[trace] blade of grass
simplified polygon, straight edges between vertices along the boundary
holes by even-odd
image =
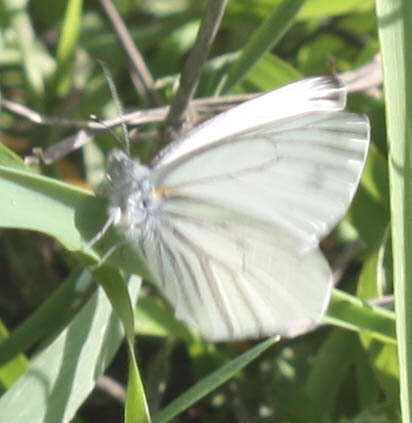
[[[263,23],[249,40],[245,46],[238,60],[232,65],[219,93],[226,93],[242,80],[248,72],[266,52],[273,48],[276,43],[280,40],[292,23],[306,0],[284,0]]]
[[[226,364],[203,379],[190,388],[184,393],[165,408],[155,415],[152,423],[165,423],[170,421],[175,417],[228,380],[244,367],[256,358],[268,348],[278,341],[280,337],[274,337],[260,343],[233,360]]]
[[[70,0],[67,5],[62,27],[62,30],[57,50],[57,66],[55,80],[56,88],[56,92],[59,97],[66,96],[71,89],[72,83],[75,52],[78,42],[81,24],[82,4],[82,0]]]
[[[102,285],[116,312],[122,322],[125,332],[129,353],[129,368],[125,410],[125,423],[146,423],[150,422],[150,416],[143,385],[138,368],[134,350],[135,330],[133,306],[127,287],[118,271],[107,266],[97,268],[94,274]],[[132,278],[142,281],[137,276]]]
[[[334,289],[332,295],[331,303],[327,315],[324,319],[326,323],[332,324],[336,326],[359,332],[363,331],[373,338],[389,344],[396,344],[395,325],[395,318],[394,313],[381,307],[371,306],[357,297],[351,295],[339,290]]]
[[[8,388],[27,370],[28,366],[28,360],[24,355],[20,354],[5,364],[0,364],[0,396],[2,393],[3,388]],[[4,324],[0,319],[0,346],[9,339],[9,332]]]
[[[333,415],[333,411],[343,382],[347,375],[350,366],[357,362],[358,358],[358,350],[361,349],[357,335],[351,332],[335,329],[324,342],[314,358],[305,386],[305,390],[311,402],[311,406]]]
[[[127,389],[125,409],[125,415],[124,419],[125,423],[150,423],[151,420],[145,394],[143,385],[138,368],[133,346],[128,341],[129,351],[129,359],[130,357],[129,367]]]
[[[27,85],[31,92],[37,98],[43,96],[44,92],[44,77],[36,59],[35,54],[39,47],[39,46],[35,44],[35,36],[30,17],[27,11],[28,3],[30,2],[23,0],[4,0],[3,6],[10,19],[13,28],[17,36],[17,43],[23,64],[23,67]]]
[[[27,171],[31,171],[28,167],[18,155],[11,150],[4,146],[4,144],[0,143],[0,165],[3,165],[7,167],[12,167],[17,169],[21,169]]]
[[[400,371],[400,382],[402,419],[403,423],[411,422],[412,418],[412,321],[410,317],[412,310],[412,185],[412,3],[408,0],[377,0],[376,5],[379,35],[383,60],[387,126],[389,147],[389,161],[392,244],[393,248],[396,325],[398,341],[398,351]]]

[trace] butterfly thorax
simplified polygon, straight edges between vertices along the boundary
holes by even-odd
[[[109,154],[106,178],[107,180],[104,190],[109,200],[109,207],[108,211],[114,225],[124,232],[127,237],[134,239],[139,238],[147,227],[149,222],[151,221],[150,216],[155,212],[158,207],[153,187],[148,177],[150,171],[148,167],[144,166],[137,160],[132,159],[122,151],[115,149]]]

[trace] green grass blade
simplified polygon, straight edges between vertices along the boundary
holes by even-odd
[[[197,383],[165,408],[155,415],[152,423],[165,423],[170,421],[183,411],[221,385],[228,380],[244,367],[256,358],[268,348],[279,340],[278,336],[262,342],[223,366],[206,377]]]
[[[4,144],[0,143],[0,165],[8,167],[12,167],[18,169],[24,170],[26,171],[30,171],[30,169],[18,155],[11,150],[4,146]]]
[[[123,325],[125,332],[129,353],[129,369],[125,411],[125,423],[145,423],[150,422],[150,416],[142,382],[138,368],[134,351],[135,329],[133,303],[129,295],[126,284],[118,271],[107,266],[104,266],[97,269],[94,273],[97,278],[104,289]],[[131,278],[136,281],[136,285],[142,283],[139,277],[135,276]]]
[[[371,306],[365,302],[358,298],[339,290],[334,289],[330,306],[324,322],[340,327],[358,332],[365,332],[373,338],[389,344],[396,344],[395,325],[395,318],[394,313],[381,307]]]
[[[0,364],[0,395],[2,394],[3,388],[7,389],[14,383],[16,379],[20,376],[27,370],[28,366],[28,360],[24,355],[20,354],[21,355],[16,356],[5,364]],[[0,346],[9,339],[9,332],[3,322],[0,319]]]
[[[396,321],[400,375],[401,406],[403,423],[412,422],[412,321],[410,317],[412,312],[412,154],[412,4],[410,0],[377,0],[376,4],[378,20],[378,27],[383,61],[387,128],[390,154],[389,161],[392,242],[393,250]]]
[[[233,64],[221,89],[221,93],[226,93],[242,80],[246,74],[258,61],[258,60],[278,42],[290,26],[306,0],[284,0],[263,23],[251,38],[245,46],[238,60]]]
[[[360,340],[364,349],[368,355],[369,361],[372,365],[376,378],[379,382],[380,387],[387,397],[392,403],[397,405],[399,401],[399,370],[397,350],[397,346],[387,343],[383,344],[370,337],[366,332],[360,333]],[[367,259],[364,264],[360,275],[357,290],[358,297],[365,299],[378,298],[387,293],[392,285],[392,280],[393,268],[392,264],[390,243],[388,239],[388,233],[386,233],[381,242],[380,248],[375,250]]]
[[[72,86],[73,71],[75,59],[75,53],[78,42],[81,24],[82,10],[82,0],[70,0],[67,5],[65,16],[63,22],[62,30],[57,51],[56,87],[56,94],[61,97],[66,95],[71,90]]]
[[[339,392],[350,367],[354,365],[358,360],[359,350],[361,350],[357,334],[342,330],[334,330],[329,336],[323,344],[313,361],[309,375],[305,385],[305,390],[311,401],[311,406],[332,416],[335,404],[339,397]],[[341,353],[345,350],[345,354]]]
[[[3,3],[3,7],[9,18],[12,26],[17,36],[17,43],[20,55],[22,60],[25,77],[27,85],[31,92],[33,94],[37,97],[43,96],[45,91],[44,82],[44,76],[42,71],[39,66],[36,56],[36,52],[39,51],[39,44],[36,43],[36,39],[29,14],[27,10],[29,2],[24,0],[5,0]]]
[[[129,366],[127,390],[125,409],[125,423],[150,423],[151,420],[143,385],[137,364],[136,357],[135,357],[133,344],[128,343],[129,347],[129,355],[130,359]]]
[[[323,18],[326,16],[331,17],[353,12],[361,12],[371,10],[373,9],[373,0],[342,0],[338,1],[322,0],[310,0],[305,6],[299,15],[299,18],[303,19],[314,18]]]

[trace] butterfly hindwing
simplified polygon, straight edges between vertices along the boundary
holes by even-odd
[[[301,254],[293,249],[285,237],[274,238],[272,234],[266,235],[259,229],[248,227],[238,223],[222,222],[185,213],[183,203],[179,213],[179,208],[164,214],[152,236],[144,242],[144,257],[159,287],[174,307],[177,318],[195,327],[206,338],[216,341],[230,339],[254,338],[276,334],[293,336],[312,328],[319,320],[328,304],[331,287],[331,273],[328,265],[318,248]]]

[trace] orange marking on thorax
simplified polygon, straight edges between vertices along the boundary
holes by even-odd
[[[171,190],[166,189],[168,188],[159,187],[154,190],[154,194],[157,196],[164,196],[168,194]]]

